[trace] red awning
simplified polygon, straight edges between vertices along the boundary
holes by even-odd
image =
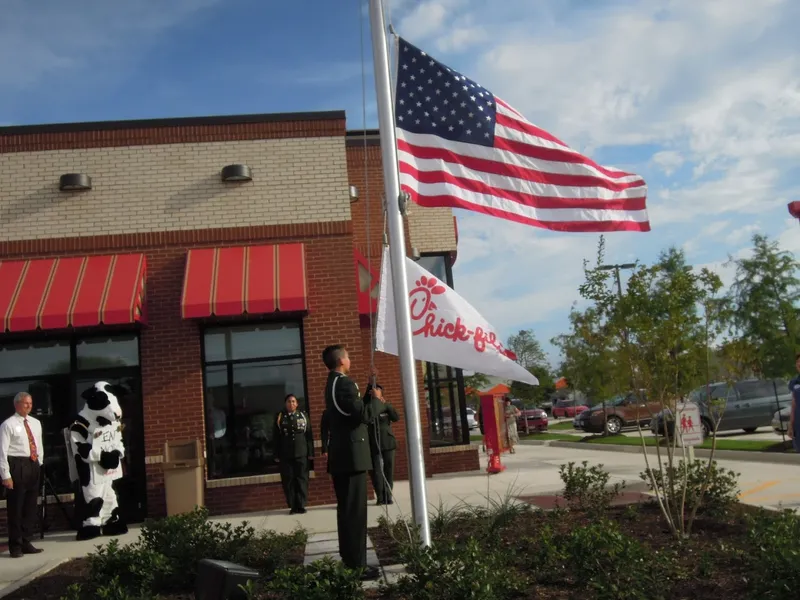
[[[187,257],[182,298],[182,315],[184,319],[216,316],[233,316],[247,314],[263,314],[275,312],[296,312],[308,310],[308,301],[304,244],[292,244],[196,249],[190,250]]]
[[[59,329],[99,325],[127,324],[144,321],[143,306],[146,260],[144,254],[126,254],[64,258],[51,258],[15,261],[0,261],[0,314],[3,318],[3,331],[12,332]]]

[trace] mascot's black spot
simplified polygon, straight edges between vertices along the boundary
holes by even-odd
[[[104,502],[103,499],[98,497],[99,498],[93,498],[86,506],[85,519],[93,518],[99,516]]]
[[[96,422],[97,422],[99,426],[103,427],[111,424],[110,420],[102,416],[98,416],[97,418],[96,416]]]
[[[77,414],[75,421],[82,424],[83,425],[88,428],[90,424],[90,423],[86,418],[79,414],[78,416]]]
[[[88,430],[82,425],[76,423],[70,426],[70,432],[80,435],[84,439],[86,439],[88,434]]]
[[[115,469],[119,466],[120,460],[120,452],[117,450],[115,450],[110,452],[102,451],[100,457],[100,464],[103,468],[108,470]]]
[[[78,455],[85,460],[87,461],[92,448],[92,443],[78,443],[76,444]]]
[[[82,397],[87,401],[87,405],[90,410],[98,412],[109,406],[110,403],[107,392],[98,390],[94,387],[90,387],[82,393]]]
[[[76,467],[78,474],[81,487],[85,487],[89,485],[91,481],[90,465],[82,460],[79,455],[75,456]]]

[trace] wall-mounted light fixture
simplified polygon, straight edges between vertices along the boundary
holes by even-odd
[[[59,185],[59,189],[62,191],[75,191],[92,189],[92,184],[91,177],[85,174],[79,173],[70,173],[61,175]]]
[[[354,185],[350,185],[349,188],[349,195],[351,203],[356,202],[359,198],[359,191],[358,187]]]
[[[249,166],[242,164],[232,164],[223,168],[221,172],[221,180],[227,182],[243,182],[252,180],[252,173]]]

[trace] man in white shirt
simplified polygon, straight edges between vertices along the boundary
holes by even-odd
[[[42,430],[40,421],[29,415],[32,408],[32,396],[26,392],[19,392],[14,399],[16,413],[0,424],[0,478],[7,495],[7,514],[9,538],[9,550],[11,557],[18,558],[26,554],[35,554],[43,551],[34,547],[30,541],[34,532],[40,477],[40,469],[43,462]]]

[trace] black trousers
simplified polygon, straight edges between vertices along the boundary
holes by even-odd
[[[367,564],[366,560],[367,546],[367,486],[366,471],[332,475],[334,488],[337,500],[337,525],[340,555],[345,566],[352,569],[366,568]]]
[[[6,489],[7,499],[7,512],[9,543],[9,550],[20,549],[26,543],[30,543],[36,526],[37,504],[37,499],[40,493],[40,465],[26,457],[8,457],[11,479],[12,477],[14,489]]]
[[[380,503],[388,503],[391,499],[390,493],[393,488],[393,480],[396,450],[383,450],[381,455],[372,454],[373,470],[370,472],[372,481],[376,494],[376,500]],[[384,458],[381,472],[381,456]]]
[[[282,484],[288,507],[293,510],[297,510],[305,508],[307,497],[309,475],[308,466],[308,458],[304,457],[297,459],[281,459],[280,464],[280,471]]]

